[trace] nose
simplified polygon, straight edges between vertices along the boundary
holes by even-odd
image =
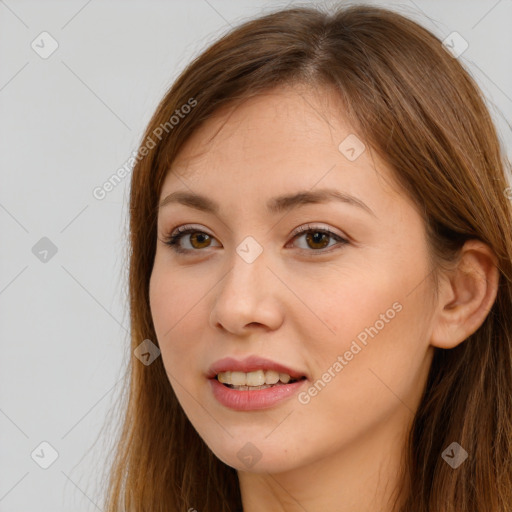
[[[215,292],[213,305],[210,315],[210,325],[216,329],[223,329],[233,334],[241,336],[250,334],[254,329],[271,330],[278,329],[283,321],[283,308],[280,298],[286,288],[269,267],[263,251],[254,261],[250,262],[242,258],[238,253],[234,253],[232,267],[214,288]]]

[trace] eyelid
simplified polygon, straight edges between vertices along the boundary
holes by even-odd
[[[214,237],[214,235],[213,235],[206,230],[200,225],[192,224],[183,224],[185,225],[180,225],[175,228],[171,231],[169,236],[171,237],[175,235],[185,231],[189,229],[197,229],[197,231],[203,232],[207,234],[212,237]]]
[[[318,224],[313,222],[311,223],[304,224],[294,229],[290,235],[290,236],[294,236],[301,233],[305,231],[314,230],[323,231],[331,233],[342,238],[349,239],[349,237],[343,233],[339,233],[334,231],[330,226]]]
[[[349,239],[350,237],[343,233],[334,232],[332,228],[326,225],[321,225],[313,223],[304,224],[296,228],[291,232],[289,236],[294,236],[303,232],[308,231],[314,229],[322,230],[326,231],[343,238]],[[169,238],[175,235],[190,229],[196,229],[201,232],[203,232],[214,238],[216,237],[201,226],[193,224],[185,224],[177,227],[173,229],[170,233]]]

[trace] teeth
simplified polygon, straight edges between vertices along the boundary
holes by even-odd
[[[247,373],[234,371],[235,372],[231,372],[231,380],[230,384],[238,386],[244,386],[247,384],[246,381],[246,374]]]
[[[277,372],[272,370],[268,370],[266,373],[265,378],[265,384],[276,384],[280,379],[280,374]]]
[[[228,384],[231,383],[231,372],[229,371],[225,372],[222,372],[218,374],[218,378],[219,382]]]
[[[246,375],[246,381],[245,385],[250,386],[260,386],[265,384],[266,376],[265,377],[265,372],[262,370],[257,370],[243,375]]]
[[[289,375],[282,373],[280,373],[279,376],[280,381],[284,383],[288,383],[290,381],[291,377]]]
[[[232,371],[220,372],[217,377],[220,383],[236,386],[243,386],[256,387],[266,385],[271,385],[276,384],[280,381],[285,384],[289,382],[291,379],[290,375],[284,373],[280,373],[273,370],[259,370],[246,373],[237,371]]]

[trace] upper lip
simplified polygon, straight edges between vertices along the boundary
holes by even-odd
[[[240,360],[231,357],[227,357],[219,360],[212,364],[208,372],[207,377],[211,379],[217,376],[220,372],[231,371],[238,371],[247,373],[252,371],[261,370],[273,370],[282,373],[288,374],[291,378],[298,379],[305,376],[305,374],[301,372],[288,367],[272,360],[257,356],[250,356],[244,359]]]

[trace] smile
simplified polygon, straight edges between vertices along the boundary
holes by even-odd
[[[247,372],[235,371],[228,371],[220,372],[216,377],[219,382],[229,387],[240,390],[259,389],[264,389],[277,384],[285,384],[295,381],[299,379],[292,379],[290,375],[272,370],[259,370],[246,373]]]

